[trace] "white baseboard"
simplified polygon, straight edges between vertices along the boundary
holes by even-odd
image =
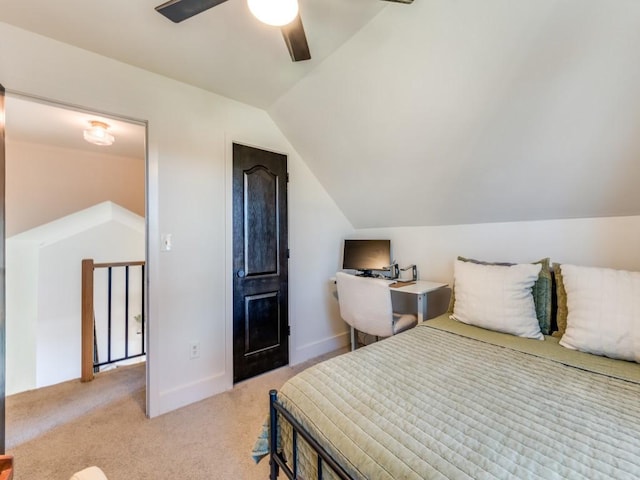
[[[305,361],[330,352],[334,351],[350,344],[350,333],[348,331],[343,333],[327,338],[300,346],[291,352],[290,365],[296,365]]]
[[[220,373],[189,384],[182,385],[167,391],[161,392],[153,412],[149,412],[152,418],[199,401],[231,389],[233,385],[226,372]],[[291,352],[289,364],[292,366],[347,346],[350,341],[349,331],[337,335],[303,345]]]
[[[188,384],[166,391],[160,393],[158,404],[159,408],[153,412],[153,416],[157,416],[199,401],[231,389],[233,386],[229,381],[228,375],[224,372],[189,384]]]

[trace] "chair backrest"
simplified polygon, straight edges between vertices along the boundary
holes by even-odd
[[[337,272],[336,277],[340,313],[343,320],[356,329],[367,334],[385,337],[393,335],[393,316],[390,290],[387,281],[381,279],[360,277],[342,272]]]

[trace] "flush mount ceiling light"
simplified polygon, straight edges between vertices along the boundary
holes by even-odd
[[[109,125],[103,122],[99,121],[90,121],[91,127],[84,130],[84,139],[88,142],[97,145],[104,146],[108,146],[113,144],[114,140],[114,136],[108,133]]]
[[[298,14],[299,9],[297,0],[248,0],[248,6],[250,11],[257,19],[266,24],[274,26],[283,26],[292,22]]]

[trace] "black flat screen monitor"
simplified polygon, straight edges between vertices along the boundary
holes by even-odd
[[[372,271],[377,270],[388,270],[391,261],[390,240],[352,240],[348,239],[344,241],[343,264],[343,269],[347,269],[360,271],[365,276],[372,276]]]

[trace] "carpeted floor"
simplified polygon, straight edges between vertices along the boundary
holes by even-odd
[[[88,466],[96,465],[102,468],[110,480],[139,480],[178,479],[185,480],[238,479],[268,479],[268,464],[266,460],[255,466],[250,457],[250,452],[268,410],[268,390],[278,388],[291,376],[316,362],[347,351],[341,350],[292,368],[285,367],[238,384],[232,390],[153,419],[146,419],[144,412],[144,365],[128,367],[101,374],[94,382],[83,384],[74,381],[7,398],[7,452],[15,456],[15,480],[68,480],[73,473]]]
[[[125,367],[98,375],[93,382],[83,384],[78,381],[71,381],[6,397],[6,448],[9,450],[59,426],[70,422],[100,408],[144,390],[145,386],[145,367],[143,363],[132,367]]]

